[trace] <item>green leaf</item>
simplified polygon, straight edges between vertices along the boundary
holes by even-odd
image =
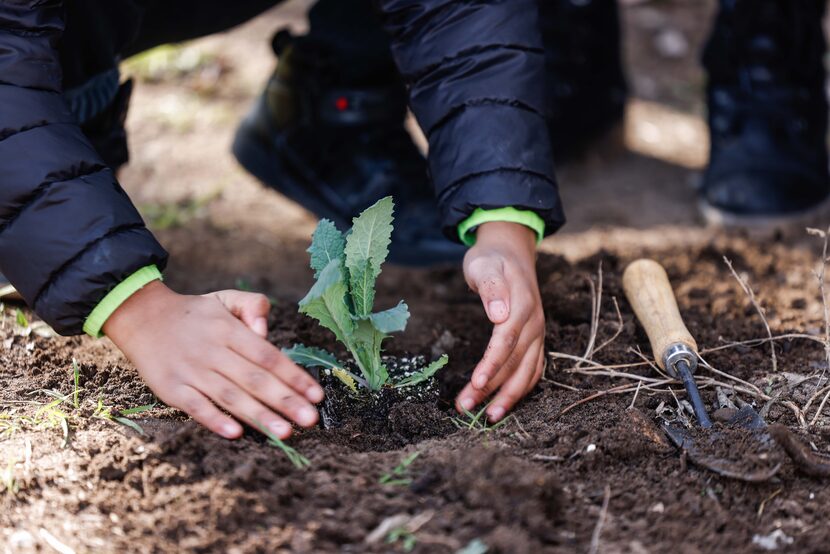
[[[146,435],[146,434],[142,427],[137,423],[125,417],[116,416],[112,416],[113,420],[122,425],[126,426],[130,428],[141,435]]]
[[[433,376],[448,363],[448,357],[445,353],[439,359],[434,361],[422,371],[405,378],[394,385],[396,388],[400,388],[417,385],[427,380]]]
[[[350,278],[351,296],[354,306],[355,315],[359,317],[367,317],[371,312],[375,294],[374,289],[375,281],[381,270],[381,266],[388,255],[388,249],[391,239],[394,203],[391,197],[385,197],[367,209],[354,219],[352,230],[346,240],[345,255]]]
[[[334,355],[323,349],[314,347],[308,347],[302,344],[297,344],[289,349],[283,348],[282,352],[288,356],[294,363],[301,365],[307,368],[316,368],[333,369],[341,366]]]
[[[279,448],[288,458],[295,467],[299,469],[304,469],[310,466],[311,462],[304,456],[295,449],[284,442],[257,421],[253,421],[261,432],[267,436],[269,445]]]
[[[382,343],[388,336],[377,330],[369,320],[357,320],[352,337],[352,351],[367,383],[371,390],[379,390],[388,380],[388,370],[382,363],[380,359]]]
[[[404,331],[406,327],[410,315],[407,304],[402,301],[396,307],[377,313],[370,315],[369,319],[377,330],[382,333],[390,333]]]
[[[347,285],[343,280],[339,260],[332,260],[321,272],[317,281],[307,295],[299,303],[301,312],[319,321],[321,325],[331,330],[339,341],[346,345],[351,344],[349,339],[353,332],[355,325],[346,304]]]
[[[18,308],[16,311],[16,322],[18,326],[25,328],[29,326],[28,320],[25,314]]]
[[[344,258],[345,238],[332,222],[326,219],[321,219],[312,237],[312,243],[308,250],[311,259],[310,262],[311,268],[315,270],[315,278],[317,278],[330,262],[336,259],[340,259]]]
[[[158,403],[151,403],[153,404],[144,405],[126,409],[120,411],[121,414],[125,416],[139,414],[150,410],[154,408]]]

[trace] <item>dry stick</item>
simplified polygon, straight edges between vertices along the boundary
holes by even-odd
[[[611,337],[595,348],[592,354],[595,354],[616,340],[623,330],[624,324],[623,320],[616,297],[612,297],[613,302],[617,316],[617,328],[615,332]]]
[[[777,373],[777,361],[775,351],[774,343],[772,340],[773,336],[768,322],[763,309],[756,300],[754,292],[751,288],[738,274],[733,267],[732,262],[725,256],[722,258],[729,268],[732,274],[747,295],[761,318],[770,339],[770,349],[772,365],[772,371]]]
[[[643,354],[639,349],[629,348],[628,350],[636,355],[642,359],[644,363],[651,367],[652,370],[664,378],[668,379],[670,377],[650,359]]]
[[[552,380],[548,380],[552,385],[568,390],[576,392],[582,392],[582,389],[575,387],[556,381]]]
[[[776,335],[770,338],[766,338],[750,339],[742,341],[727,341],[724,345],[702,349],[698,353],[706,354],[731,348],[746,346],[752,347],[761,345],[773,341],[782,340],[797,339],[797,338],[810,340],[818,343],[825,344],[825,340],[823,338],[808,334],[800,333],[787,333],[789,334]]]
[[[593,355],[596,338],[598,331],[600,310],[601,306],[603,277],[602,270],[602,262],[601,259],[598,266],[597,281],[596,286],[591,278],[587,278],[590,286],[592,302],[591,305],[591,323],[588,343],[583,358],[590,360]],[[577,367],[581,366],[581,362],[578,362]]]
[[[755,391],[758,396],[768,400],[769,396],[764,394],[760,388],[749,382],[717,369],[709,364],[708,361],[699,354],[698,355],[701,365],[713,373],[725,378],[739,383],[746,386]]]
[[[828,241],[830,238],[830,226],[827,231],[811,228],[807,228],[807,233],[813,235],[823,237],[823,242],[821,264],[819,272],[814,274],[818,280],[819,290],[822,300],[824,314],[825,326],[824,348],[827,366],[822,370],[821,377],[815,388],[818,388],[828,368],[830,368],[830,308],[826,293],[825,272],[828,259]]]
[[[805,429],[807,428],[807,423],[803,412],[794,402],[790,401],[783,401],[782,405],[792,410],[800,426]]]
[[[607,516],[611,493],[610,485],[606,484],[604,492],[603,502],[599,517],[593,532],[590,545],[589,554],[596,554],[599,552],[600,538],[603,527]]]
[[[801,408],[802,412],[807,413],[812,404],[818,397],[827,392],[830,391],[830,386],[828,386],[816,391],[808,400],[805,405]]]
[[[642,383],[642,381],[639,381],[634,395],[631,403],[627,409],[632,410],[635,406],[636,401],[638,397]]]
[[[615,386],[609,389],[599,391],[572,404],[563,409],[556,415],[554,419],[557,419],[577,407],[583,404],[602,397],[612,394],[623,394],[636,391],[637,385],[628,384]],[[645,390],[650,390],[658,392],[666,392],[668,391],[654,389],[656,386],[668,384],[671,380],[665,380],[649,385],[644,386]]]
[[[606,365],[580,356],[557,352],[549,352],[550,356],[555,359],[563,359],[581,362],[597,368],[611,369],[615,369],[639,367],[647,364],[649,362],[641,362],[621,364]],[[577,368],[575,365],[574,367],[563,370],[563,371],[567,372]]]
[[[813,418],[810,422],[810,427],[814,426],[817,422],[823,410],[825,405],[830,397],[830,390],[825,395],[816,412]]]
[[[757,512],[757,518],[761,518],[764,512],[766,505],[783,491],[783,488],[779,488],[769,496],[760,503],[759,508]]]

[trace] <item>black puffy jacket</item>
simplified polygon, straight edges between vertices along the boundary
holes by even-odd
[[[38,0],[0,0],[0,270],[16,287],[30,306],[61,334],[80,334],[86,318],[101,299],[116,285],[138,269],[150,264],[165,265],[167,254],[150,232],[111,171],[100,159],[76,123],[62,96],[61,70],[56,47],[63,31],[63,2]]]
[[[429,168],[436,187],[445,225],[455,227],[478,207],[489,209],[510,206],[534,211],[545,220],[547,233],[553,233],[565,222],[555,179],[551,145],[544,114],[547,110],[544,88],[544,50],[538,23],[538,0],[376,0],[385,26],[392,36],[393,55],[409,87],[411,107],[429,142]]]
[[[70,114],[61,93],[61,70],[57,47],[63,32],[63,1],[52,0],[0,0],[0,269],[37,313],[61,334],[80,334],[86,317],[110,290],[139,268],[152,264],[163,267],[168,256],[149,231],[112,173],[100,159]],[[375,0],[393,40],[393,53],[410,89],[412,107],[429,140],[431,171],[446,224],[455,226],[479,207],[487,209],[509,206],[533,210],[545,219],[549,233],[564,222],[554,178],[551,149],[544,118],[543,70],[544,54],[537,24],[537,0]],[[124,11],[124,19],[135,16]]]

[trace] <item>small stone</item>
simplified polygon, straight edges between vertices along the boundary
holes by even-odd
[[[654,40],[654,45],[658,53],[665,58],[676,59],[684,57],[689,52],[689,44],[684,34],[676,29],[669,28],[663,30],[658,33]]]
[[[597,447],[596,446],[595,444],[589,444],[586,448],[586,453],[591,453],[595,451]]]
[[[35,545],[35,540],[32,534],[25,530],[17,530],[10,535],[8,539],[9,543],[8,543],[12,550],[25,550],[34,549]]]
[[[649,509],[650,512],[659,513],[664,513],[665,509],[665,505],[661,502],[659,502],[655,504]]]
[[[785,534],[781,529],[777,529],[767,535],[754,535],[752,541],[757,546],[767,551],[777,550],[785,546],[791,545],[794,541],[794,539]]]

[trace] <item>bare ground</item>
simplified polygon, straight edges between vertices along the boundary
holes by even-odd
[[[489,431],[456,429],[448,401],[463,383],[485,345],[489,331],[478,304],[455,268],[416,272],[390,267],[381,277],[380,301],[406,298],[414,311],[409,331],[390,344],[392,355],[450,353],[452,363],[440,377],[444,401],[427,405],[402,404],[383,422],[351,421],[339,429],[301,432],[290,442],[313,463],[308,470],[298,470],[253,432],[233,443],[210,435],[174,410],[160,406],[132,417],[148,436],[100,417],[99,401],[114,412],[154,401],[131,367],[106,339],[39,337],[16,323],[14,310],[6,306],[0,360],[0,489],[0,528],[7,552],[398,552],[411,534],[414,552],[454,552],[478,539],[494,552],[761,552],[763,545],[787,552],[826,552],[828,539],[825,512],[830,496],[823,481],[803,475],[788,461],[774,481],[752,486],[696,469],[667,444],[657,425],[683,395],[680,385],[592,396],[635,380],[574,370],[574,362],[553,354],[545,380],[503,427]],[[777,342],[777,372],[772,373],[769,345],[739,346],[728,343],[767,336],[762,321],[721,259],[726,254],[756,291],[774,333],[823,334],[824,314],[815,276],[820,242],[814,238],[762,241],[722,234],[699,225],[693,188],[707,151],[700,96],[703,81],[696,62],[713,3],[676,1],[631,3],[624,9],[630,75],[635,95],[625,127],[560,175],[570,222],[563,232],[543,243],[539,271],[547,318],[548,350],[581,356],[591,335],[591,286],[602,261],[604,294],[597,326],[597,344],[620,334],[593,358],[601,364],[638,364],[649,346],[621,292],[620,273],[629,259],[650,254],[666,264],[685,317],[702,348],[730,347],[704,354],[711,365],[748,384],[704,370],[700,375],[745,388],[736,396],[761,408],[773,397],[766,419],[789,426],[821,453],[830,449],[830,407],[821,404],[827,364],[822,344],[804,338]],[[191,43],[154,71],[145,61],[129,67],[140,80],[130,116],[132,162],[121,179],[173,255],[167,282],[180,291],[199,292],[240,284],[275,296],[270,338],[281,346],[297,341],[328,346],[331,340],[298,314],[293,306],[311,282],[304,251],[314,224],[313,217],[243,173],[228,152],[234,128],[273,67],[267,41],[274,28],[285,23],[302,30],[305,2],[290,3],[232,32]],[[675,58],[660,54],[655,39],[669,28],[679,31],[689,46]],[[415,450],[421,453],[408,469],[409,485],[381,485],[378,479]],[[52,399],[43,389],[67,394],[68,441],[55,414],[42,408]],[[72,358],[79,360],[79,408],[72,406]],[[654,376],[646,364],[624,369],[636,376]],[[389,526],[374,544],[366,540],[385,521]],[[390,531],[402,528],[398,542],[386,543]],[[705,386],[705,400],[715,402],[714,386]]]

